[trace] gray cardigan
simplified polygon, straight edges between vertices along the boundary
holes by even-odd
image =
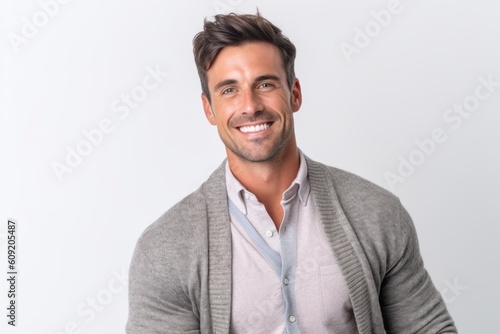
[[[360,334],[397,333],[456,333],[456,329],[443,301],[423,266],[415,230],[411,218],[395,196],[383,189],[353,174],[306,159],[311,190],[316,202],[325,233],[347,283],[358,328]],[[200,188],[175,205],[145,230],[137,243],[129,273],[129,316],[126,330],[128,334],[154,333],[229,333],[231,304],[231,234],[226,193],[224,164],[222,164]]]

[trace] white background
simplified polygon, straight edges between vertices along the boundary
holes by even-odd
[[[6,274],[6,227],[8,217],[17,219],[19,244],[18,326],[14,329],[6,325],[7,281],[0,280],[1,333],[123,333],[127,315],[126,274],[136,240],[142,231],[172,205],[199,186],[226,156],[215,129],[208,124],[201,109],[199,82],[192,55],[192,37],[202,28],[203,18],[221,12],[255,13],[256,7],[294,42],[297,48],[296,73],[303,86],[304,104],[295,119],[299,147],[311,158],[356,173],[398,194],[415,221],[425,265],[442,294],[461,333],[499,333],[500,266],[500,175],[500,87],[496,87],[456,129],[442,118],[453,105],[472,101],[480,77],[500,82],[500,6],[493,0],[430,1],[400,0],[400,10],[385,27],[371,31],[371,42],[349,58],[341,50],[341,43],[355,44],[356,29],[374,28],[372,11],[387,9],[389,1],[271,1],[230,0],[160,1],[76,0],[60,5],[58,11],[45,22],[40,3],[33,1],[2,1],[0,11],[1,87],[0,264]],[[75,149],[85,138],[83,131],[97,128],[107,118],[114,126],[74,169],[58,177],[52,165],[56,162],[64,165],[69,148]],[[112,111],[112,103],[139,88],[149,68],[169,73],[127,116]],[[392,188],[384,174],[397,172],[401,157],[408,160],[411,154],[420,165]],[[429,138],[434,128],[441,128],[446,138],[421,160],[414,141]],[[20,44],[12,43],[14,36],[21,38],[35,15],[39,28]]]

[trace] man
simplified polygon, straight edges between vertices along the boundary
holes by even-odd
[[[300,109],[302,100],[300,84],[294,73],[295,47],[278,28],[259,15],[229,15],[216,15],[215,21],[205,21],[204,30],[194,37],[194,53],[202,87],[202,103],[207,120],[216,127],[226,149],[227,159],[200,188],[169,210],[143,233],[137,244],[130,270],[128,333],[398,333],[457,333],[444,303],[424,268],[413,223],[395,196],[367,181],[344,171],[323,165],[308,158],[298,149],[295,138],[293,113]]]

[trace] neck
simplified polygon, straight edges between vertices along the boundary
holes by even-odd
[[[290,185],[297,175],[300,164],[299,152],[295,142],[295,138],[291,138],[290,142],[284,148],[275,159],[264,162],[250,162],[242,159],[228,152],[228,162],[232,173],[244,187],[255,195],[262,204],[280,202],[283,193]]]

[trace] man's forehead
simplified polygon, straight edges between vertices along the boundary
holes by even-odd
[[[220,80],[224,80],[234,76],[235,80],[243,74],[249,76],[253,79],[267,75],[273,75],[283,80],[286,74],[284,70],[281,54],[278,48],[273,44],[266,42],[253,42],[235,46],[228,46],[223,48],[216,57],[207,73],[210,84],[216,84],[209,79]]]

